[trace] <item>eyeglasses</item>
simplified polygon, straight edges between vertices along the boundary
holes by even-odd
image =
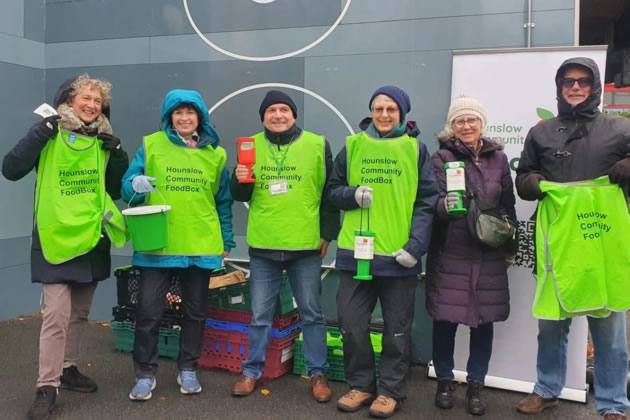
[[[579,88],[584,88],[588,86],[592,86],[593,80],[590,78],[583,77],[585,78],[577,78],[579,79],[571,78],[564,78],[560,80],[560,82],[564,88],[572,88],[577,81]]]
[[[460,120],[454,121],[452,124],[458,128],[463,128],[466,124],[471,127],[475,126],[479,121],[479,118],[469,118],[471,119]]]

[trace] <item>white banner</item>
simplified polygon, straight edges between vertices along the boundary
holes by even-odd
[[[575,48],[527,49],[454,53],[453,60],[451,96],[467,95],[477,98],[485,108],[488,121],[485,135],[502,140],[513,171],[513,178],[528,130],[542,119],[547,119],[557,114],[555,75],[558,68],[565,59],[577,56],[585,56],[594,59],[598,64],[602,78],[605,73],[606,48]],[[534,260],[533,223],[529,220],[535,209],[535,203],[523,201],[517,198],[517,213],[519,221],[520,247],[515,266],[509,269],[511,312],[507,321],[495,324],[493,350],[486,385],[523,392],[531,392],[536,379],[537,337],[538,331],[537,320],[533,318],[531,312],[536,283],[532,272]],[[567,380],[561,398],[586,402],[586,367],[587,321],[582,317],[573,320],[569,341]],[[460,325],[456,338],[455,367],[457,380],[465,380],[469,341],[469,329]]]

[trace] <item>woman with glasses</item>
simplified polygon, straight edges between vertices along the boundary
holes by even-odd
[[[485,110],[475,98],[461,96],[454,100],[449,109],[445,130],[438,135],[439,149],[432,157],[440,192],[433,232],[427,259],[426,307],[433,320],[433,361],[438,382],[435,404],[438,408],[453,408],[453,378],[455,334],[460,323],[470,328],[470,351],[467,366],[466,410],[472,415],[483,415],[487,407],[480,394],[483,387],[492,351],[493,323],[506,320],[510,310],[507,270],[508,264],[514,259],[516,241],[510,241],[510,245],[494,248],[481,244],[469,231],[466,216],[456,214],[452,211],[460,202],[459,192],[447,192],[445,164],[449,162],[464,162],[466,192],[463,196],[463,206],[468,208],[473,194],[481,201],[504,209],[512,220],[516,220],[514,190],[507,157],[502,150],[503,146],[482,135],[486,124]]]

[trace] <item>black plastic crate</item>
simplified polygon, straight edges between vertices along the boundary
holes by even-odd
[[[130,322],[135,324],[136,318],[136,308],[132,306],[127,306],[123,305],[121,306],[113,306],[112,311],[113,321],[120,322]],[[180,326],[183,318],[181,311],[177,312],[170,310],[165,310],[160,323],[160,328],[172,328],[175,326]]]
[[[114,272],[117,282],[117,302],[119,306],[134,307],[137,303],[140,280],[140,268],[132,266],[117,267]],[[181,312],[181,288],[178,276],[173,276],[167,292],[167,295],[164,303],[166,311]]]

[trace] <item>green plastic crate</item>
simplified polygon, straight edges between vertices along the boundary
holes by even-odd
[[[327,360],[329,364],[329,370],[327,376],[328,380],[345,381],[345,374],[343,356],[343,350],[342,337],[338,328],[332,327],[327,327]],[[307,376],[307,371],[308,361],[305,359],[303,351],[303,337],[302,334],[295,340],[293,351],[294,356],[293,373],[302,376]],[[370,336],[374,351],[376,372],[378,378],[378,371],[382,349],[382,333],[371,333]]]
[[[212,307],[252,312],[251,304],[249,282],[244,282],[230,285],[216,289],[210,289],[208,296],[208,306]],[[280,287],[278,301],[276,308],[275,314],[280,316],[288,314],[296,309],[296,305],[294,301],[288,277],[285,274]]]
[[[126,352],[133,352],[135,336],[135,327],[134,323],[127,321],[113,321],[111,325],[114,336],[114,346],[117,351]],[[180,339],[180,330],[173,328],[160,328],[159,332],[158,349],[159,356],[176,359],[178,355]]]

